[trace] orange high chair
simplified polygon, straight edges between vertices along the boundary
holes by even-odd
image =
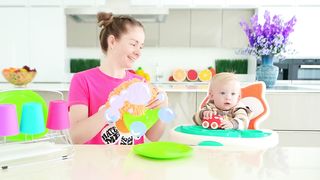
[[[265,97],[265,93],[266,87],[263,82],[255,82],[241,89],[241,97],[240,102],[247,106],[251,109],[252,113],[248,127],[248,130],[219,130],[205,129],[200,126],[192,125],[183,125],[175,127],[170,133],[170,140],[186,144],[193,145],[202,145],[202,142],[215,142],[212,144],[218,144],[226,146],[243,146],[250,147],[267,148],[272,147],[278,144],[278,134],[275,132],[267,129],[259,130],[259,124],[269,116],[269,107]],[[214,135],[215,131],[219,131],[223,134],[237,133],[240,134],[232,137],[220,135]],[[200,105],[200,108],[204,106],[209,99],[208,94],[204,99]],[[260,136],[251,136],[250,133],[256,133]]]

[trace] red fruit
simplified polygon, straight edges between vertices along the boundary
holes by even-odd
[[[190,69],[187,73],[187,79],[190,81],[196,81],[198,78],[198,74],[196,70],[191,69],[191,71]]]
[[[129,69],[128,71],[134,74],[136,74],[136,73],[133,69]]]
[[[174,81],[174,79],[172,75],[171,75],[168,80],[170,81]]]
[[[211,71],[212,77],[215,75],[216,75],[216,73],[215,69],[211,66],[207,68]]]

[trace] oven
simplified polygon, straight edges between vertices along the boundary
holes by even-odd
[[[287,59],[274,64],[279,67],[279,74],[278,79],[281,80],[320,80],[320,59]]]

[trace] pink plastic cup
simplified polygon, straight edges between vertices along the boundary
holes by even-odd
[[[55,101],[50,101],[49,106],[48,116],[47,123],[47,128],[53,130],[60,130],[69,129],[70,125],[68,111],[68,106],[66,101],[60,100],[53,100]]]
[[[19,134],[18,120],[17,117],[16,106],[13,104],[0,104],[0,136],[10,136]]]

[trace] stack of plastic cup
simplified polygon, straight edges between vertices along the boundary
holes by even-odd
[[[72,144],[68,129],[70,128],[70,125],[68,111],[68,106],[66,101],[62,100],[53,100],[55,101],[50,101],[49,106],[48,116],[47,123],[47,127],[49,130],[49,135],[53,137],[56,143],[63,144]]]
[[[20,132],[27,135],[33,135],[43,133],[45,130],[45,124],[42,106],[40,103],[30,102],[28,103],[23,104],[22,108],[22,112],[20,124]]]
[[[6,141],[5,137],[19,134],[18,121],[17,117],[16,106],[13,104],[0,104],[0,134],[1,140],[4,144]]]

